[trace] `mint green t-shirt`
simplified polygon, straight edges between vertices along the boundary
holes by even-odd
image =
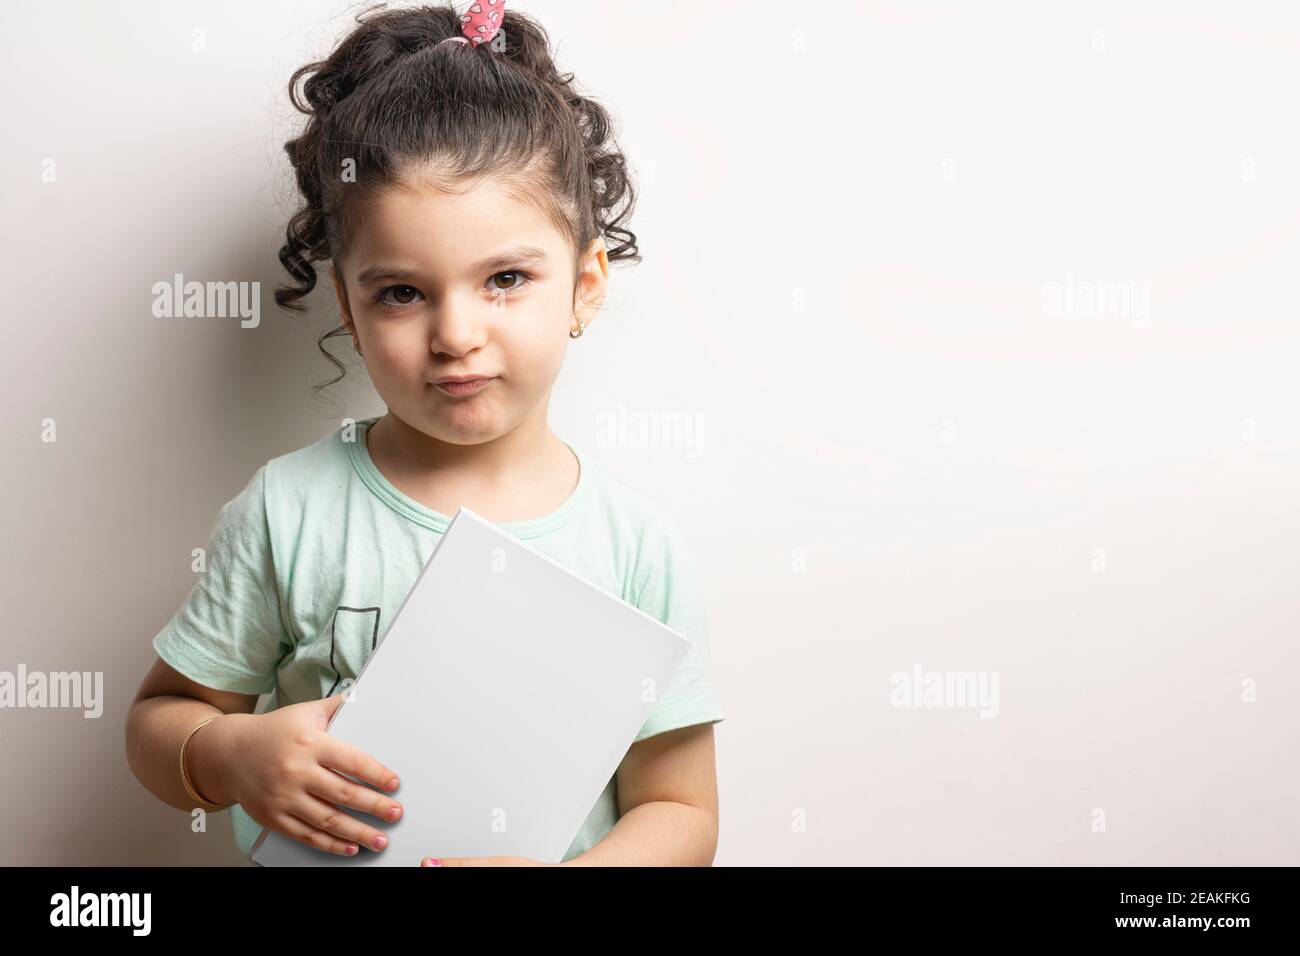
[[[206,552],[206,565],[180,609],[152,641],[160,658],[199,684],[220,690],[265,695],[256,713],[345,691],[385,633],[451,519],[404,495],[379,472],[368,454],[365,437],[374,416],[268,462],[257,470],[243,490],[220,510]],[[634,740],[691,725],[720,722],[725,715],[711,677],[705,617],[685,545],[670,513],[574,448],[580,467],[578,486],[556,510],[537,518],[497,525],[600,588],[650,614],[691,642],[690,648]],[[616,778],[611,778],[564,857],[568,861],[596,844],[618,821]],[[237,844],[247,857],[262,827],[237,804],[230,809]]]

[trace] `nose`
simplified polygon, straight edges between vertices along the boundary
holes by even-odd
[[[448,292],[430,313],[430,329],[429,333],[431,350],[438,354],[463,355],[483,345],[487,339],[489,311],[485,305],[469,295]]]

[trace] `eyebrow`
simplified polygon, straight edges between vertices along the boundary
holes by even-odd
[[[471,266],[470,271],[475,274],[499,271],[504,268],[520,263],[541,261],[547,258],[547,252],[539,247],[526,245],[512,248],[490,256]],[[356,280],[359,285],[366,285],[385,280],[403,282],[417,277],[416,270],[391,265],[377,264],[363,269],[357,276]]]

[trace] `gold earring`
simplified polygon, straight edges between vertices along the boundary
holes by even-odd
[[[584,329],[583,323],[580,317],[577,318],[578,324],[578,331],[576,336],[572,330],[569,331],[569,336],[572,340],[582,336]]]

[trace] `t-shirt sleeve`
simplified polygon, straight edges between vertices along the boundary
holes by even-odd
[[[726,716],[712,681],[707,622],[697,583],[692,557],[670,514],[665,513],[649,539],[639,593],[635,603],[638,608],[660,621],[690,642],[690,646],[633,742],[671,730],[694,725],[719,722]]]
[[[251,694],[263,694],[275,688],[277,667],[292,645],[283,628],[265,505],[266,466],[262,466],[238,495],[221,508],[206,548],[205,565],[180,609],[153,639],[153,647],[164,661],[195,682],[214,689]]]

